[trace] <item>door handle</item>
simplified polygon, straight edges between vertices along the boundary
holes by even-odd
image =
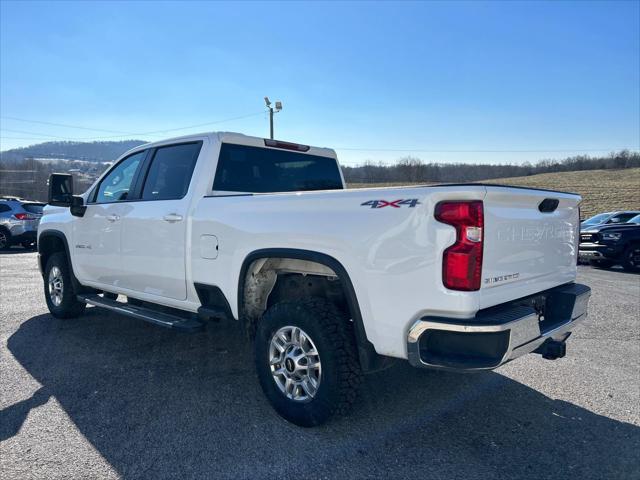
[[[183,219],[182,215],[171,213],[172,214],[168,214],[163,217],[164,220],[170,223],[178,222],[182,220]]]
[[[111,214],[107,216],[106,219],[111,222],[114,222],[120,219],[120,216],[115,214]]]

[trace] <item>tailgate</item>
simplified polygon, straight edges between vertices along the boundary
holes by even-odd
[[[577,269],[577,250],[579,230],[579,205],[581,197],[575,194],[509,187],[488,187],[484,201],[485,231],[481,294],[481,308],[487,307],[536,293],[575,280]]]

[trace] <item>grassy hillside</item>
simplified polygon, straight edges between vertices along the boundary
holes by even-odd
[[[581,209],[584,218],[600,212],[629,209],[640,209],[640,168],[618,170],[598,170],[552,173],[502,179],[487,180],[482,183],[490,183],[549,189],[579,193],[584,199]],[[380,186],[403,185],[401,184],[350,184],[349,188],[356,188]]]

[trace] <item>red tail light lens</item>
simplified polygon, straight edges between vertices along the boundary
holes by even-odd
[[[30,214],[24,213],[18,213],[14,214],[14,217],[19,220],[28,220],[34,218],[29,215]]]
[[[435,217],[438,221],[456,227],[456,242],[445,250],[443,257],[443,282],[446,288],[454,290],[467,291],[475,291],[480,289],[481,282],[483,247],[483,228],[484,224],[483,205],[482,201],[445,201],[437,204],[435,210]]]

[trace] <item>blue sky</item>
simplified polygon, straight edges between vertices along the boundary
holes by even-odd
[[[0,2],[0,121],[2,150],[46,140],[106,137],[156,139],[200,131],[226,130],[267,137],[268,122],[262,98],[266,95],[285,104],[282,112],[276,115],[276,138],[336,148],[343,163],[353,164],[368,160],[390,162],[410,154],[428,161],[464,161],[519,162],[561,157],[580,152],[559,150],[640,149],[640,2],[436,3],[233,3],[17,2]],[[196,128],[149,135],[120,135],[171,129],[249,115],[245,118]],[[19,121],[9,117],[111,130],[118,133],[85,130]]]

